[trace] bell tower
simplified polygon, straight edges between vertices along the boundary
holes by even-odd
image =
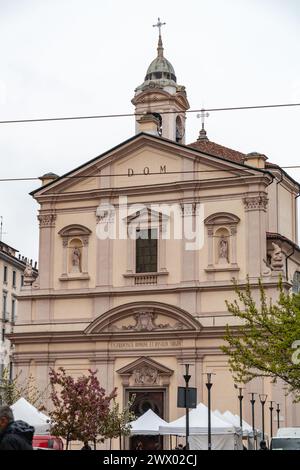
[[[157,51],[157,57],[153,60],[149,66],[143,83],[135,89],[135,94],[132,103],[135,107],[136,119],[136,133],[145,132],[153,134],[181,143],[185,144],[185,130],[186,112],[189,108],[185,87],[177,84],[177,80],[173,66],[164,56],[164,51],[161,33],[161,27],[167,24],[161,22],[158,17],[158,22],[153,26],[158,28],[159,33]]]

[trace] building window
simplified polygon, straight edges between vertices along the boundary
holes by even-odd
[[[25,286],[24,285],[24,275],[21,275],[21,287]]]
[[[7,275],[8,273],[7,266],[4,266],[4,270],[3,281],[5,283],[7,283]]]
[[[136,234],[136,273],[157,272],[157,229],[137,229]]]
[[[3,294],[2,311],[2,317],[3,321],[6,321],[6,317],[7,301],[7,294],[5,293]]]
[[[292,292],[296,294],[300,293],[300,271],[296,271],[294,274],[293,279]]]
[[[9,367],[9,380],[12,381],[13,377],[13,364],[14,363],[10,362]]]
[[[12,303],[11,318],[11,322],[14,323],[15,321],[15,314],[16,300],[14,299],[12,299]]]
[[[16,285],[16,271],[13,271],[12,281],[12,285],[15,289]]]
[[[6,341],[5,340],[5,328],[2,328],[2,342]]]

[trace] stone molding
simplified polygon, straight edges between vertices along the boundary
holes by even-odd
[[[57,214],[51,213],[47,214],[42,214],[38,215],[38,218],[40,225],[41,228],[55,227],[56,215]]]
[[[243,198],[244,205],[245,207],[245,211],[251,211],[262,210],[266,212],[267,210],[268,201],[268,197],[265,195],[259,195],[257,196],[251,196]]]

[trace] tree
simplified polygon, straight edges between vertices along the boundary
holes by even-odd
[[[41,391],[37,386],[34,378],[31,373],[24,379],[22,379],[22,371],[19,371],[17,375],[13,378],[10,378],[8,367],[3,368],[2,374],[0,378],[0,394],[2,402],[10,406],[23,396],[26,400],[34,406],[35,406],[41,411],[45,410],[44,401],[48,390],[48,386]]]
[[[79,377],[76,379],[71,376],[67,375],[65,369],[61,367],[56,371],[52,368],[50,372],[51,399],[55,408],[49,414],[53,423],[51,431],[54,435],[66,438],[66,446],[67,450],[71,440],[90,441],[97,442],[99,431],[99,423],[104,421],[109,411],[110,402],[116,395],[116,388],[108,396],[100,384],[96,376],[97,372],[89,370],[89,375]]]
[[[135,414],[131,410],[133,404],[135,399],[134,394],[126,406],[125,406],[121,412],[119,403],[113,400],[111,409],[110,410],[102,424],[100,422],[100,433],[104,438],[109,439],[111,444],[111,439],[115,438],[119,438],[119,445],[121,451],[122,443],[122,437],[130,436],[130,431],[131,427],[129,423],[135,419]]]
[[[233,303],[226,302],[228,311],[235,317],[243,321],[240,327],[227,327],[225,338],[228,344],[221,348],[229,357],[229,365],[236,381],[246,383],[256,377],[270,377],[275,381],[281,379],[289,385],[290,391],[294,393],[295,401],[300,401],[300,349],[300,294],[288,294],[284,289],[280,280],[278,288],[278,299],[274,302],[267,298],[262,282],[259,282],[260,302],[258,306],[254,300],[249,281],[243,291],[235,282],[235,290],[242,308],[236,299]]]

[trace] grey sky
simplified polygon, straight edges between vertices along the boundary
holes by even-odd
[[[296,0],[171,0],[145,2],[133,0],[0,0],[0,119],[29,118],[51,116],[133,112],[131,101],[136,86],[142,82],[147,68],[156,53],[157,29],[152,27],[159,15],[168,24],[163,29],[164,53],[174,66],[179,84],[186,85],[190,108],[249,105],[300,101],[300,2]],[[61,174],[96,156],[134,134],[134,118],[34,124],[0,125],[1,177],[39,176],[49,171]],[[283,165],[300,164],[299,151],[299,126],[300,108],[289,109],[211,113],[206,126],[209,139],[244,152],[259,151],[266,154],[270,161]],[[4,241],[16,247],[25,255],[36,258],[38,249],[37,205],[27,193],[39,186],[38,182],[0,183],[0,213],[4,218]],[[189,114],[187,121],[187,143],[196,140],[200,125],[195,115]],[[300,181],[300,170],[290,170],[291,175]]]

